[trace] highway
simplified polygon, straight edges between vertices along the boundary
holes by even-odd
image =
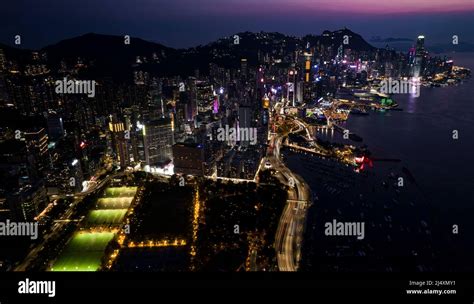
[[[274,170],[278,171],[276,176],[282,183],[288,186],[288,198],[278,225],[275,241],[275,246],[277,253],[278,269],[281,271],[297,271],[299,262],[301,257],[301,247],[306,218],[306,212],[311,202],[309,188],[302,178],[292,173],[283,163],[280,159],[280,148],[282,141],[288,134],[273,135],[270,141],[274,147],[271,153],[266,155]],[[299,132],[304,128],[301,124],[297,124],[297,130],[293,129],[288,133]]]

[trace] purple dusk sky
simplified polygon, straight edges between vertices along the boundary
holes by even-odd
[[[174,47],[185,47],[203,44],[218,38],[243,31],[276,31],[292,35],[319,34],[325,29],[334,30],[347,27],[369,39],[373,36],[413,38],[422,33],[427,37],[427,42],[446,42],[455,34],[459,36],[461,41],[474,42],[474,0],[132,0],[83,0],[79,1],[57,0],[19,0],[3,3],[0,12],[0,42],[11,44],[13,35],[22,34],[25,47],[41,47],[59,40],[90,32],[120,35],[127,34],[158,42]]]
[[[441,13],[467,11],[474,11],[474,1],[470,0],[398,0],[394,1],[374,0],[257,0],[204,0],[199,1],[179,0],[174,3],[180,3],[187,6],[175,6],[180,10],[184,10],[188,12],[192,10],[211,13],[241,14],[250,13],[269,13],[288,12],[304,14],[313,13],[351,13],[374,14],[425,13]]]

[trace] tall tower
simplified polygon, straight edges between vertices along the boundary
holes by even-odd
[[[415,55],[413,71],[413,77],[417,78],[420,77],[423,59],[425,54],[424,43],[425,36],[421,35],[417,38],[416,44]]]
[[[416,51],[417,55],[419,53],[423,53],[425,49],[424,48],[424,43],[425,37],[423,35],[419,35],[421,36],[418,36],[416,44]]]
[[[112,136],[112,146],[114,153],[119,161],[122,168],[127,166],[129,164],[128,145],[127,137],[130,135],[129,130],[126,137],[126,133],[125,126],[123,122],[119,122],[114,116],[109,123],[109,130]]]
[[[247,74],[248,63],[246,58],[242,58],[241,61],[241,74],[244,76],[248,75]]]
[[[295,90],[295,86],[297,74],[297,70],[293,67],[289,70],[288,74],[287,83],[287,102],[289,102],[291,98],[292,102],[292,106],[295,106],[295,98],[296,98],[295,94],[296,94]]]
[[[311,74],[310,76],[311,68],[311,59],[313,55],[312,51],[309,47],[309,42],[304,53],[305,61],[305,71],[304,82],[306,83],[310,82],[310,80]]]

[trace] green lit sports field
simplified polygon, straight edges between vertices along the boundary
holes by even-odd
[[[128,209],[130,206],[133,199],[133,197],[109,197],[105,198],[102,198],[98,199],[96,207],[98,208],[96,209]]]
[[[95,271],[101,266],[101,259],[104,253],[104,251],[107,245],[114,237],[114,233],[109,232],[93,233],[86,232],[88,233],[76,233],[70,241],[60,256],[56,261],[50,271]]]
[[[51,271],[97,271],[100,267],[105,248],[114,236],[114,232],[80,232],[73,235],[73,236],[51,268]],[[91,210],[87,216],[86,221],[86,226],[91,227],[106,225],[117,225],[122,223],[124,217],[127,212],[136,193],[138,187],[110,187],[106,189],[103,197],[98,199],[96,203],[97,210]]]
[[[127,211],[127,209],[113,209],[109,210],[93,210],[88,214],[87,219],[87,223],[92,226],[99,225],[109,225],[120,224],[122,221]]]
[[[136,187],[110,187],[105,190],[105,196],[108,197],[133,197],[135,194],[138,188]]]

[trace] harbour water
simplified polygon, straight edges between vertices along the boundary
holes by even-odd
[[[418,98],[408,95],[393,95],[402,111],[372,112],[368,116],[351,115],[344,127],[363,138],[363,143],[350,143],[356,145],[367,145],[374,158],[391,159],[401,159],[400,163],[394,164],[374,162],[374,167],[367,177],[353,176],[349,173],[342,173],[352,181],[339,196],[327,192],[323,174],[314,168],[310,171],[300,163],[311,162],[306,156],[289,154],[287,159],[288,167],[305,178],[315,192],[321,195],[310,210],[304,249],[303,268],[311,270],[323,269],[314,265],[314,259],[322,258],[332,251],[337,253],[342,248],[365,245],[363,250],[348,251],[344,256],[349,259],[351,254],[362,255],[372,252],[373,257],[389,254],[382,249],[388,237],[394,258],[403,257],[399,264],[403,265],[409,256],[418,256],[409,271],[441,270],[446,271],[465,271],[474,269],[471,257],[474,252],[474,223],[472,219],[474,212],[474,161],[472,152],[474,148],[474,82],[470,79],[459,85],[433,88],[423,87]],[[374,226],[381,225],[376,233],[383,233],[383,237],[362,242],[329,244],[321,233],[322,224],[313,221],[330,221],[335,216],[348,216],[353,220],[359,217],[358,212],[377,204],[385,205],[392,200],[401,203],[383,208],[381,212],[369,211],[370,217],[364,217],[364,221],[374,221]],[[404,176],[412,182],[399,194],[394,187],[384,187],[389,190],[377,190],[381,182],[390,184],[390,176]],[[469,68],[474,72],[474,54],[470,53],[448,54],[453,57],[455,64]],[[409,234],[403,234],[406,228],[422,232],[416,240],[424,242],[408,249],[410,241],[402,242]],[[405,268],[382,263],[384,267],[374,267],[374,270],[401,270]],[[335,267],[330,270],[354,270],[361,260],[356,260],[351,267]],[[333,137],[334,141],[340,141],[336,132],[328,132],[323,138]],[[407,246],[406,250],[397,251],[393,246]],[[329,248],[317,249],[317,242]],[[320,213],[329,214],[335,209],[334,216],[325,216]],[[453,131],[457,131],[458,139],[453,139]],[[387,219],[393,212],[399,217]],[[376,188],[365,187],[366,184],[374,184]],[[400,242],[393,241],[398,236]],[[383,210],[395,210],[388,213]],[[365,199],[358,199],[361,194]],[[401,226],[396,229],[392,226]]]

